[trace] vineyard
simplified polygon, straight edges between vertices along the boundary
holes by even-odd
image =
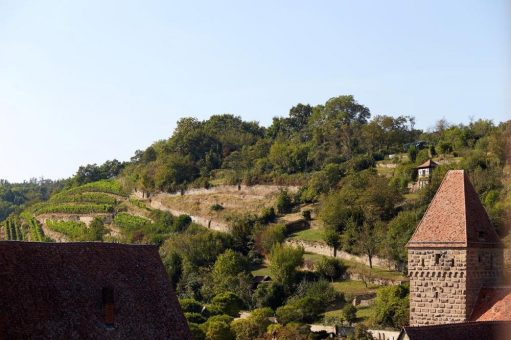
[[[33,212],[37,215],[53,213],[76,214],[81,214],[104,213],[113,213],[114,209],[113,205],[107,204],[97,204],[93,203],[85,204],[59,204],[47,203],[36,208]]]
[[[139,228],[152,223],[151,220],[142,217],[131,215],[127,213],[120,213],[115,215],[114,220],[113,220],[115,225],[122,229],[129,230],[131,230]]]
[[[114,180],[100,180],[102,181],[93,182],[74,188],[65,191],[70,194],[80,194],[86,192],[99,192],[112,194],[120,196],[127,197],[128,196],[128,192],[124,190],[119,182]]]
[[[59,203],[79,202],[88,203],[105,204],[114,205],[119,201],[116,198],[107,193],[97,192],[84,192],[79,194],[77,193],[71,193],[66,191],[55,195],[48,202]]]

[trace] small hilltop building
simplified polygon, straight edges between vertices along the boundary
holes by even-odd
[[[417,170],[417,183],[418,189],[422,188],[426,186],[430,183],[431,176],[433,171],[438,165],[437,163],[430,159],[429,160],[420,165],[416,168]]]

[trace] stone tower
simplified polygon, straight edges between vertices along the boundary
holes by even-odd
[[[407,245],[408,253],[408,273],[410,280],[410,326],[464,322],[469,320],[481,287],[496,285],[503,274],[503,250],[498,236],[491,225],[487,214],[466,174],[463,170],[452,170],[447,173],[421,221]]]

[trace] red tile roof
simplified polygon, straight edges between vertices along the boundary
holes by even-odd
[[[3,241],[0,245],[0,329],[0,338],[11,339],[24,339],[36,337],[42,339],[191,339],[188,327],[159,255],[156,247],[150,246],[95,243],[38,243]],[[113,325],[109,326],[105,319],[105,302],[113,300]]]
[[[505,321],[488,321],[484,322],[467,322],[461,323],[436,325],[413,327],[404,327],[399,336],[398,339],[404,339],[404,334],[406,334],[410,340],[440,340],[444,339],[453,340],[511,340],[511,322]]]
[[[474,321],[495,321],[499,320],[504,321],[511,321],[511,287],[493,287],[489,288],[483,288],[481,289],[470,319]]]
[[[447,173],[426,212],[408,243],[406,247],[455,247],[480,246],[484,247],[500,246],[499,238],[491,224],[485,210],[466,173],[462,170],[452,170]]]
[[[434,168],[438,166],[438,164],[430,159],[429,160],[425,162],[417,167],[416,167],[417,169],[426,168]]]

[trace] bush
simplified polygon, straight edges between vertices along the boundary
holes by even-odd
[[[259,216],[259,221],[263,224],[267,224],[273,222],[276,218],[276,216],[275,211],[273,207],[269,207],[271,208],[264,208],[260,217]]]
[[[234,340],[234,336],[230,328],[230,324],[220,321],[217,321],[209,323],[206,332],[205,331],[207,340],[208,339],[223,340]]]
[[[273,311],[269,308],[262,308],[260,309],[256,309],[252,311],[250,316],[246,318],[234,320],[231,324],[232,329],[236,335],[236,340],[250,340],[260,338],[265,332],[267,328],[271,323],[268,318],[273,315]]]
[[[231,330],[230,324],[233,320],[233,318],[227,315],[218,315],[209,318],[205,323],[201,325],[201,328],[206,335],[206,339],[230,340],[234,340],[234,335]]]
[[[260,239],[260,246],[265,254],[269,253],[274,245],[282,243],[285,239],[285,233],[286,229],[285,225],[281,224],[271,225],[265,228],[261,231],[259,239]]]
[[[178,299],[183,312],[196,313],[201,313],[202,309],[202,304],[199,302],[193,299],[189,298]]]
[[[185,214],[178,216],[174,221],[174,223],[173,228],[175,232],[181,232],[187,229],[190,224],[191,224],[192,220],[190,216],[188,215],[183,215]]]
[[[378,289],[374,307],[374,322],[382,326],[389,327],[398,328],[407,323],[409,318],[409,302],[408,295],[409,291],[407,287],[401,285],[399,286],[389,286]]]
[[[225,208],[221,205],[216,203],[212,205],[211,204],[210,210],[213,211],[220,211],[224,209]]]
[[[184,315],[188,322],[199,324],[204,323],[206,320],[206,318],[202,315],[199,313],[195,313],[185,312]]]
[[[257,287],[252,296],[253,302],[256,307],[260,308],[265,307],[269,307],[274,310],[282,305],[285,301],[286,297],[283,286],[276,282],[270,282],[268,283],[260,283]]]
[[[307,221],[311,221],[312,217],[311,219],[311,210],[304,210],[302,213],[303,218]]]
[[[277,198],[277,209],[278,213],[283,214],[290,213],[292,209],[292,200],[287,191],[288,190],[281,190]]]
[[[202,330],[198,324],[188,322],[189,329],[193,339],[196,340],[205,340],[206,337],[204,331],[202,331]]]
[[[334,258],[323,256],[321,260],[317,265],[317,272],[322,278],[331,280],[333,282],[334,280],[342,278],[346,270],[346,268],[343,264],[341,260]]]
[[[269,255],[270,271],[273,279],[283,285],[285,291],[289,292],[295,283],[297,276],[297,270],[303,263],[304,248],[296,248],[289,246],[278,244],[274,244]]]
[[[217,295],[212,299],[212,303],[220,307],[223,313],[234,317],[238,315],[239,311],[244,307],[243,301],[235,294],[231,292],[222,293]]]
[[[409,147],[408,152],[408,157],[410,161],[410,162],[415,163],[417,156],[418,151],[414,145],[413,145]]]
[[[342,314],[345,320],[351,325],[356,319],[356,314],[357,310],[352,304],[348,303],[346,303],[343,308],[342,310]]]

